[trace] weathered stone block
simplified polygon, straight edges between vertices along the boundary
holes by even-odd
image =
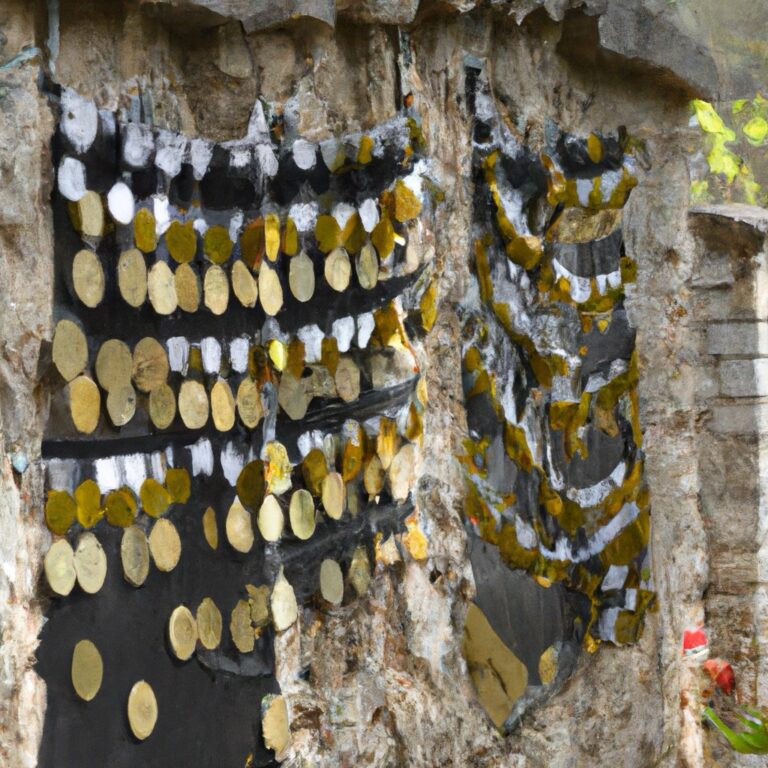
[[[706,352],[711,355],[734,356],[741,355],[754,357],[768,355],[768,322],[725,322],[711,325],[707,328]]]
[[[720,384],[720,391],[722,395],[733,397],[760,397],[768,395],[768,359],[756,359],[754,360],[730,360],[722,361],[719,366]]]
[[[768,404],[764,403],[731,403],[718,405],[713,408],[710,426],[712,432],[726,434],[743,434],[764,433],[768,432]]]

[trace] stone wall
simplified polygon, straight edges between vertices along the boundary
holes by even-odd
[[[765,212],[740,208],[690,209],[688,159],[698,139],[686,126],[691,95],[746,97],[764,78],[768,15],[754,3],[739,3],[724,20],[720,2],[589,2],[443,3],[222,2],[119,3],[61,0],[58,19],[45,4],[10,0],[0,8],[0,558],[0,690],[0,760],[8,766],[35,766],[45,707],[45,688],[32,667],[45,607],[37,587],[48,536],[42,525],[43,486],[40,447],[47,410],[45,371],[49,365],[52,302],[51,141],[54,119],[45,92],[51,81],[70,86],[112,111],[139,97],[152,108],[155,124],[216,140],[243,137],[256,95],[281,103],[307,137],[366,128],[393,115],[402,91],[411,90],[423,117],[425,137],[440,173],[446,201],[438,213],[435,246],[440,271],[438,312],[434,330],[419,352],[432,403],[424,429],[426,464],[419,482],[419,501],[430,546],[427,562],[402,562],[377,574],[370,596],[317,625],[310,616],[277,640],[277,675],[288,701],[293,740],[288,765],[553,766],[758,765],[746,757],[740,762],[681,712],[681,695],[688,683],[679,648],[683,629],[705,620],[715,653],[734,662],[742,702],[766,705],[765,515],[763,486],[766,383]],[[460,516],[464,480],[455,458],[464,435],[458,307],[469,285],[470,153],[463,62],[467,55],[488,61],[495,97],[519,132],[535,136],[549,119],[578,135],[623,125],[643,146],[644,166],[625,218],[626,250],[638,263],[638,278],[627,303],[639,336],[641,412],[653,509],[653,573],[658,600],[639,645],[586,654],[566,687],[508,737],[499,737],[475,700],[461,651],[461,627],[474,589]],[[312,683],[297,674],[312,657]],[[407,82],[397,81],[403,58],[409,59]]]

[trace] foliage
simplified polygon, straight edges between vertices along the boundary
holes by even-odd
[[[735,751],[746,754],[768,754],[768,716],[754,709],[748,709],[742,714],[735,715],[742,725],[741,730],[735,731],[724,722],[714,711],[711,707],[705,707],[705,715],[716,728],[728,741]]]

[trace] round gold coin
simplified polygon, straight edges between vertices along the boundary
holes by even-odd
[[[164,315],[170,315],[177,309],[178,301],[176,291],[174,274],[164,261],[157,261],[150,269],[148,275],[148,292],[150,303],[157,314]]]
[[[291,528],[295,536],[302,540],[306,540],[310,538],[314,532],[315,528],[315,509],[314,502],[310,493],[304,489],[299,489],[292,494],[289,509],[289,516]]]
[[[233,428],[235,421],[235,401],[228,383],[223,379],[219,379],[213,386],[211,392],[211,412],[215,428],[221,432],[227,432]]]
[[[179,308],[184,312],[193,313],[197,311],[200,305],[201,291],[200,280],[196,271],[190,264],[184,263],[178,266],[174,273],[174,284]]]
[[[139,587],[143,585],[149,573],[150,558],[149,547],[146,536],[142,528],[136,525],[131,525],[124,530],[121,543],[121,559],[125,581],[135,587]]]
[[[102,587],[106,577],[107,569],[107,561],[106,554],[94,533],[86,532],[79,537],[74,556],[74,564],[77,580],[82,590],[89,594],[96,594]]]
[[[270,605],[274,626],[277,631],[282,631],[290,627],[298,619],[298,607],[294,590],[285,577],[281,566],[279,574],[275,582],[271,596]]]
[[[176,413],[176,402],[175,395],[172,388],[166,382],[156,387],[150,392],[149,399],[149,414],[153,424],[158,429],[165,429],[169,427],[175,419]]]
[[[278,501],[274,495],[268,494],[264,499],[258,513],[257,525],[262,536],[266,541],[275,542],[279,540],[282,534],[284,523],[284,516]]]
[[[170,255],[179,264],[190,262],[194,257],[196,252],[197,246],[196,234],[191,220],[184,223],[174,219],[165,234],[165,238],[166,246]]]
[[[366,243],[361,250],[357,258],[356,267],[358,280],[362,288],[369,290],[373,289],[376,285],[378,281],[379,265],[378,258],[374,248],[370,243]]]
[[[334,605],[340,605],[343,599],[344,587],[342,571],[338,563],[331,559],[324,559],[321,565],[320,572],[320,588],[323,599]]]
[[[116,339],[109,339],[101,345],[97,354],[95,365],[96,378],[103,389],[108,392],[115,387],[130,384],[133,364],[133,358],[129,347],[123,341]]]
[[[237,552],[246,553],[250,551],[254,542],[254,536],[251,517],[250,513],[246,510],[238,498],[235,498],[228,511],[225,528],[228,542]]]
[[[185,380],[181,385],[178,402],[179,413],[185,426],[189,429],[201,429],[206,425],[209,415],[209,403],[207,393],[202,383],[194,380]]]
[[[252,429],[257,426],[263,415],[263,408],[258,387],[254,381],[247,376],[241,382],[238,388],[236,402],[238,414],[242,422],[247,428]]]
[[[88,349],[86,337],[80,327],[73,321],[64,319],[57,323],[53,339],[52,352],[53,361],[62,376],[68,383],[84,370],[88,362]]]
[[[314,263],[303,250],[299,255],[291,259],[289,266],[289,286],[294,297],[300,302],[305,303],[311,299],[315,290],[315,278]]]
[[[100,690],[103,678],[103,663],[102,658],[95,644],[89,640],[85,639],[77,643],[73,651],[71,663],[71,676],[73,687],[77,695],[86,702],[92,701]]]
[[[91,434],[98,425],[100,416],[101,400],[99,389],[93,380],[88,376],[80,375],[68,384],[70,411],[74,426],[81,434]]]
[[[326,281],[332,288],[338,292],[343,292],[349,285],[351,274],[351,266],[348,254],[342,247],[336,247],[326,258],[324,268],[324,273]]]
[[[179,562],[181,551],[181,541],[177,530],[173,523],[166,518],[161,518],[154,524],[149,537],[149,548],[156,566],[161,572],[171,572]]]
[[[147,295],[147,270],[144,256],[140,251],[134,248],[121,253],[118,262],[117,269],[118,285],[120,293],[126,303],[135,308],[139,307],[145,302]]]
[[[143,392],[150,392],[154,389],[166,383],[170,369],[167,354],[162,344],[152,337],[144,337],[136,345],[133,352],[132,377],[137,388]]]
[[[97,254],[91,250],[83,249],[76,254],[73,261],[72,272],[73,283],[76,294],[82,303],[89,308],[95,308],[103,300],[105,285],[105,279],[102,264]]]
[[[209,596],[202,600],[197,609],[196,614],[196,618],[197,628],[201,645],[208,650],[214,650],[219,646],[222,634],[222,615],[215,603]]]
[[[206,307],[215,315],[221,315],[226,311],[229,300],[229,282],[225,271],[219,266],[215,264],[207,269],[204,280],[204,302]]]
[[[265,313],[270,316],[274,316],[279,312],[283,305],[283,291],[279,276],[277,271],[264,262],[261,266],[259,273],[258,286],[259,298]]]
[[[118,427],[123,426],[130,422],[135,413],[136,405],[136,393],[130,383],[113,387],[107,397],[107,411],[114,426]]]
[[[257,283],[247,266],[241,259],[234,262],[231,271],[231,279],[233,292],[242,305],[249,308],[254,307],[258,298],[258,290]]]
[[[70,543],[63,538],[54,542],[46,554],[44,561],[44,569],[47,580],[53,592],[62,596],[68,596],[73,588],[77,577],[74,562],[74,553]]]
[[[186,606],[180,605],[175,608],[170,616],[168,628],[168,635],[171,648],[175,656],[182,661],[188,660],[194,653],[198,637],[197,623],[195,618]]]
[[[218,525],[215,510],[209,506],[205,511],[202,519],[204,536],[211,549],[217,549],[218,545]]]
[[[132,688],[129,695],[127,706],[128,719],[132,733],[139,740],[144,740],[150,736],[157,722],[158,712],[157,701],[153,690],[147,682],[142,680],[136,683]]]
[[[344,511],[346,491],[342,476],[337,472],[329,472],[323,480],[321,497],[324,509],[329,517],[336,520],[340,519]]]

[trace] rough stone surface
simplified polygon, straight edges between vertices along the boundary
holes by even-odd
[[[768,704],[768,598],[765,446],[758,432],[768,432],[763,390],[717,389],[725,371],[719,357],[764,355],[762,335],[740,335],[741,347],[728,343],[734,322],[768,319],[763,212],[730,209],[688,211],[688,97],[691,92],[746,98],[767,78],[768,14],[761,4],[654,0],[603,3],[517,2],[503,8],[474,8],[475,3],[351,3],[200,0],[167,4],[62,0],[56,80],[115,110],[144,94],[157,124],[217,140],[243,136],[256,96],[284,105],[287,127],[316,141],[343,130],[364,129],[395,114],[401,94],[412,92],[445,192],[434,243],[440,268],[439,309],[435,328],[418,351],[431,402],[424,430],[426,462],[419,481],[419,502],[430,547],[427,563],[402,562],[378,574],[369,597],[322,618],[310,609],[277,642],[278,671],[293,728],[287,765],[464,766],[597,766],[758,765],[751,758],[737,758],[681,711],[680,698],[691,676],[680,660],[682,630],[706,619],[714,654],[732,659],[745,703]],[[638,265],[638,280],[628,301],[640,356],[642,416],[654,513],[652,535],[658,605],[638,646],[586,654],[566,688],[506,739],[498,736],[475,701],[461,652],[461,628],[473,585],[460,517],[462,475],[455,457],[463,435],[458,306],[469,284],[470,157],[462,62],[468,54],[491,62],[494,92],[510,125],[525,135],[543,131],[548,119],[578,134],[624,126],[645,145],[646,164],[625,216],[626,248]],[[43,493],[39,453],[46,408],[44,379],[51,331],[53,249],[49,209],[51,113],[39,87],[43,56],[12,64],[25,45],[45,49],[45,4],[8,0],[0,9],[0,570],[0,763],[34,767],[45,707],[45,689],[32,668],[43,613],[37,582],[48,537],[41,522]],[[401,49],[395,24],[410,24],[408,49]],[[397,61],[412,57],[404,83],[398,80]],[[309,680],[297,675],[312,660]]]

